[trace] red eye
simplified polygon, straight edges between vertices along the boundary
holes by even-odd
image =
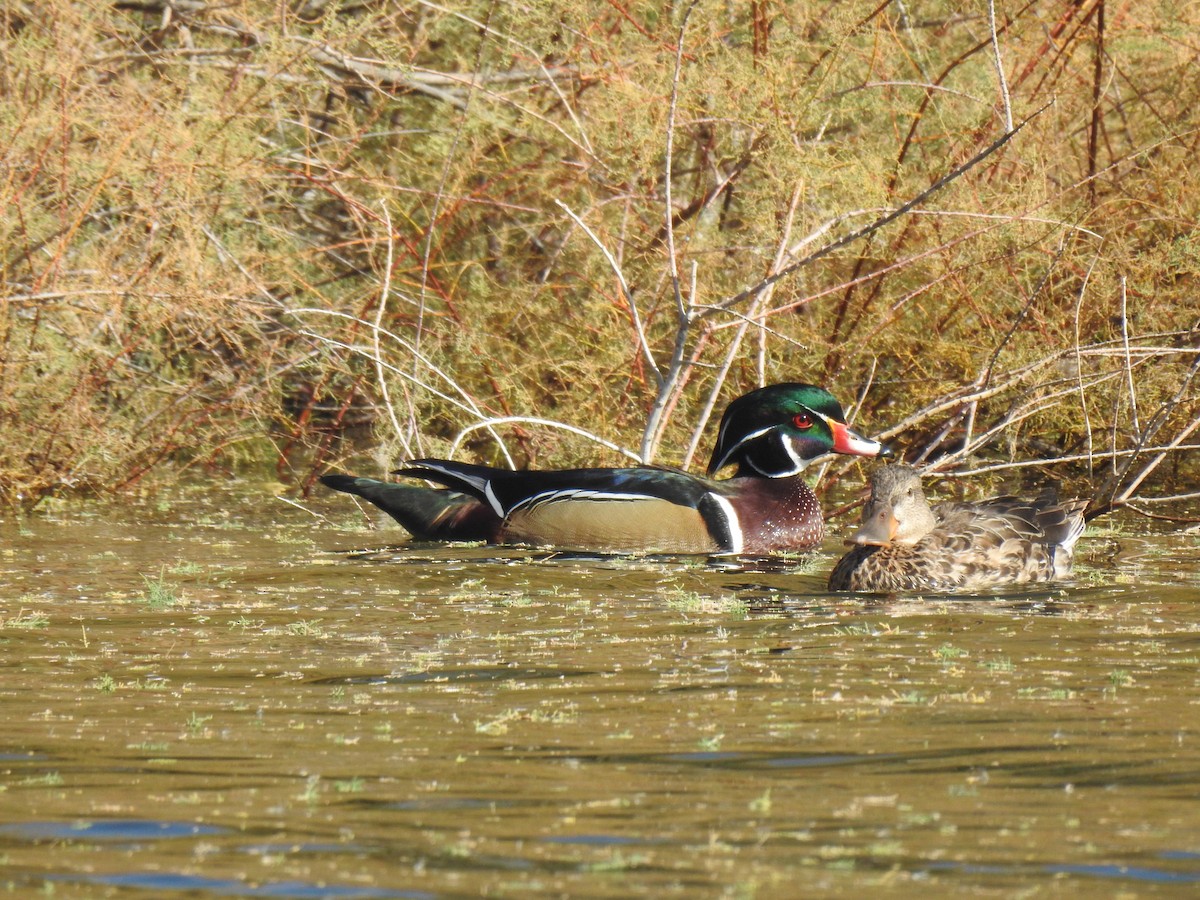
[[[793,424],[799,429],[806,430],[812,427],[813,423],[813,417],[807,413],[798,413],[793,418]]]

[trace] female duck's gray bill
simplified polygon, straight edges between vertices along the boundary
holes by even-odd
[[[869,501],[864,510],[862,527],[846,541],[847,544],[865,546],[888,546],[895,537],[899,524],[892,508],[888,504]]]

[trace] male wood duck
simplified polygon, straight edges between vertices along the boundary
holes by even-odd
[[[918,472],[910,466],[896,464],[876,470],[871,479],[871,495],[864,508],[861,528],[850,541],[857,546],[839,561],[830,576],[829,589],[874,592],[979,590],[1002,585],[1051,581],[1069,576],[1075,543],[1084,530],[1083,512],[1088,501],[1074,500],[1059,503],[1051,490],[1031,501],[1005,496],[977,502],[942,502],[931,508],[922,491]]]
[[[818,501],[801,474],[808,463],[828,451],[861,456],[890,456],[886,446],[850,431],[839,403],[825,389],[802,383],[782,383],[755,390],[734,400],[724,413],[706,478],[674,469],[655,467],[514,471],[437,459],[410,460],[394,473],[430,480],[446,487],[441,489],[332,474],[320,479],[331,488],[363,497],[394,517],[418,539],[523,544],[605,553],[758,554],[811,548],[823,539],[824,525]],[[731,465],[737,467],[732,478],[718,482],[710,477]]]

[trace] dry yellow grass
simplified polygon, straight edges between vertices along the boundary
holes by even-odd
[[[29,504],[57,490],[109,491],[196,463],[275,465],[299,481],[343,454],[342,427],[371,421],[387,455],[447,450],[460,430],[492,416],[538,415],[601,434],[660,462],[691,463],[712,408],[759,381],[814,380],[861,404],[859,422],[948,471],[1068,457],[1059,474],[1090,477],[1100,503],[1188,491],[1200,442],[1197,131],[1200,12],[1189,6],[1056,2],[1001,10],[993,41],[985,5],[699,3],[664,14],[658,5],[580,0],[564,12],[546,4],[114,3],[15,1],[0,10],[0,179],[3,330],[0,334],[0,492]],[[542,465],[610,461],[616,457],[564,430],[518,423],[471,431],[467,448],[490,462],[505,458]],[[964,171],[870,234],[841,240],[883,219],[968,162]],[[1008,111],[1019,132],[1006,141]]]

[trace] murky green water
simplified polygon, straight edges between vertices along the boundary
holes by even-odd
[[[211,496],[152,508],[67,510],[0,525],[0,891],[61,897],[664,897],[1193,895],[1200,890],[1200,537],[1105,533],[1085,538],[1079,584],[1000,597],[943,601],[854,599],[822,590],[837,539],[815,566],[800,560],[745,568],[694,561],[622,561],[447,548],[345,554],[397,541],[400,531],[363,532],[341,497],[313,502],[331,523],[282,503]]]

